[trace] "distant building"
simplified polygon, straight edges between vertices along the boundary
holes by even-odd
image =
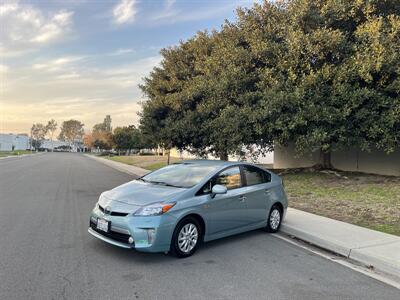
[[[7,134],[0,134],[0,151],[5,151],[22,150],[26,150],[30,148],[29,142],[29,138],[27,135]]]
[[[86,152],[86,148],[83,143],[84,142],[80,139],[76,139],[72,144],[66,141],[52,140],[54,141],[46,140],[41,141],[41,144],[40,149],[49,151],[60,149],[64,149],[65,151],[76,152]]]
[[[55,140],[52,141],[48,140],[42,140],[41,143],[40,148],[43,149],[51,151],[53,149],[55,149],[61,147],[69,146],[69,143],[63,141]]]

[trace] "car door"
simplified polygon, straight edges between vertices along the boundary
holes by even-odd
[[[245,195],[246,187],[243,186],[241,172],[239,166],[233,166],[222,171],[213,178],[204,188],[205,188],[204,192],[211,192],[212,187],[216,184],[224,185],[227,189],[227,193],[223,194],[215,195],[215,197],[210,196],[207,207],[207,216],[210,221],[208,232],[211,235],[225,232],[239,228],[246,225],[246,206]]]
[[[243,165],[242,168],[243,176],[246,187],[246,195],[247,211],[246,215],[248,219],[248,223],[251,224],[262,223],[267,219],[267,215],[270,209],[271,203],[271,197],[270,199],[271,191],[271,175],[267,172],[261,169],[254,166],[248,165]]]

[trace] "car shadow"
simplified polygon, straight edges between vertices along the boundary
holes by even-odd
[[[160,253],[149,253],[137,251],[133,249],[126,249],[117,247],[96,239],[91,239],[88,243],[89,247],[98,254],[103,255],[108,258],[113,257],[113,259],[124,263],[156,264],[161,264],[175,262],[177,261],[170,254]],[[202,244],[196,253],[193,257],[202,257],[208,251],[219,251],[223,253],[227,250],[232,248],[236,244],[248,243],[253,239],[262,236],[270,237],[274,236],[261,230],[255,230],[243,233],[212,241]],[[191,258],[187,258],[180,261],[186,261]]]

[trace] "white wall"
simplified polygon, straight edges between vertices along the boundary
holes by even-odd
[[[14,145],[14,150],[25,150],[29,149],[29,137],[27,136],[22,135],[6,134],[0,134],[0,151],[12,151]]]
[[[274,162],[274,154],[273,152],[269,152],[264,155],[260,155],[256,161],[252,161],[252,159],[250,156],[246,156],[246,161],[255,163],[264,164],[273,164]],[[175,157],[183,159],[195,159],[200,158],[192,154],[187,151],[179,151],[176,149],[171,149],[171,157]],[[238,161],[240,157],[236,156],[229,156],[229,160],[232,161]],[[213,159],[217,160],[220,158],[210,155],[206,158],[208,159],[215,160]]]
[[[390,154],[386,154],[385,152],[378,150],[374,150],[370,152],[364,152],[355,148],[332,152],[331,157],[331,162],[333,167],[340,170],[386,175],[400,176],[400,148]],[[321,162],[321,158],[320,151],[316,151],[307,155],[296,156],[293,145],[289,145],[288,147],[275,147],[274,158],[274,168],[280,169],[287,168],[296,168],[311,167]]]

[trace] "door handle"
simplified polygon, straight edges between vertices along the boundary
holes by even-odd
[[[267,189],[265,190],[264,191],[265,194],[270,194],[272,192],[268,189]]]
[[[246,196],[245,195],[241,195],[240,197],[239,195],[239,201],[242,202],[246,200]]]

